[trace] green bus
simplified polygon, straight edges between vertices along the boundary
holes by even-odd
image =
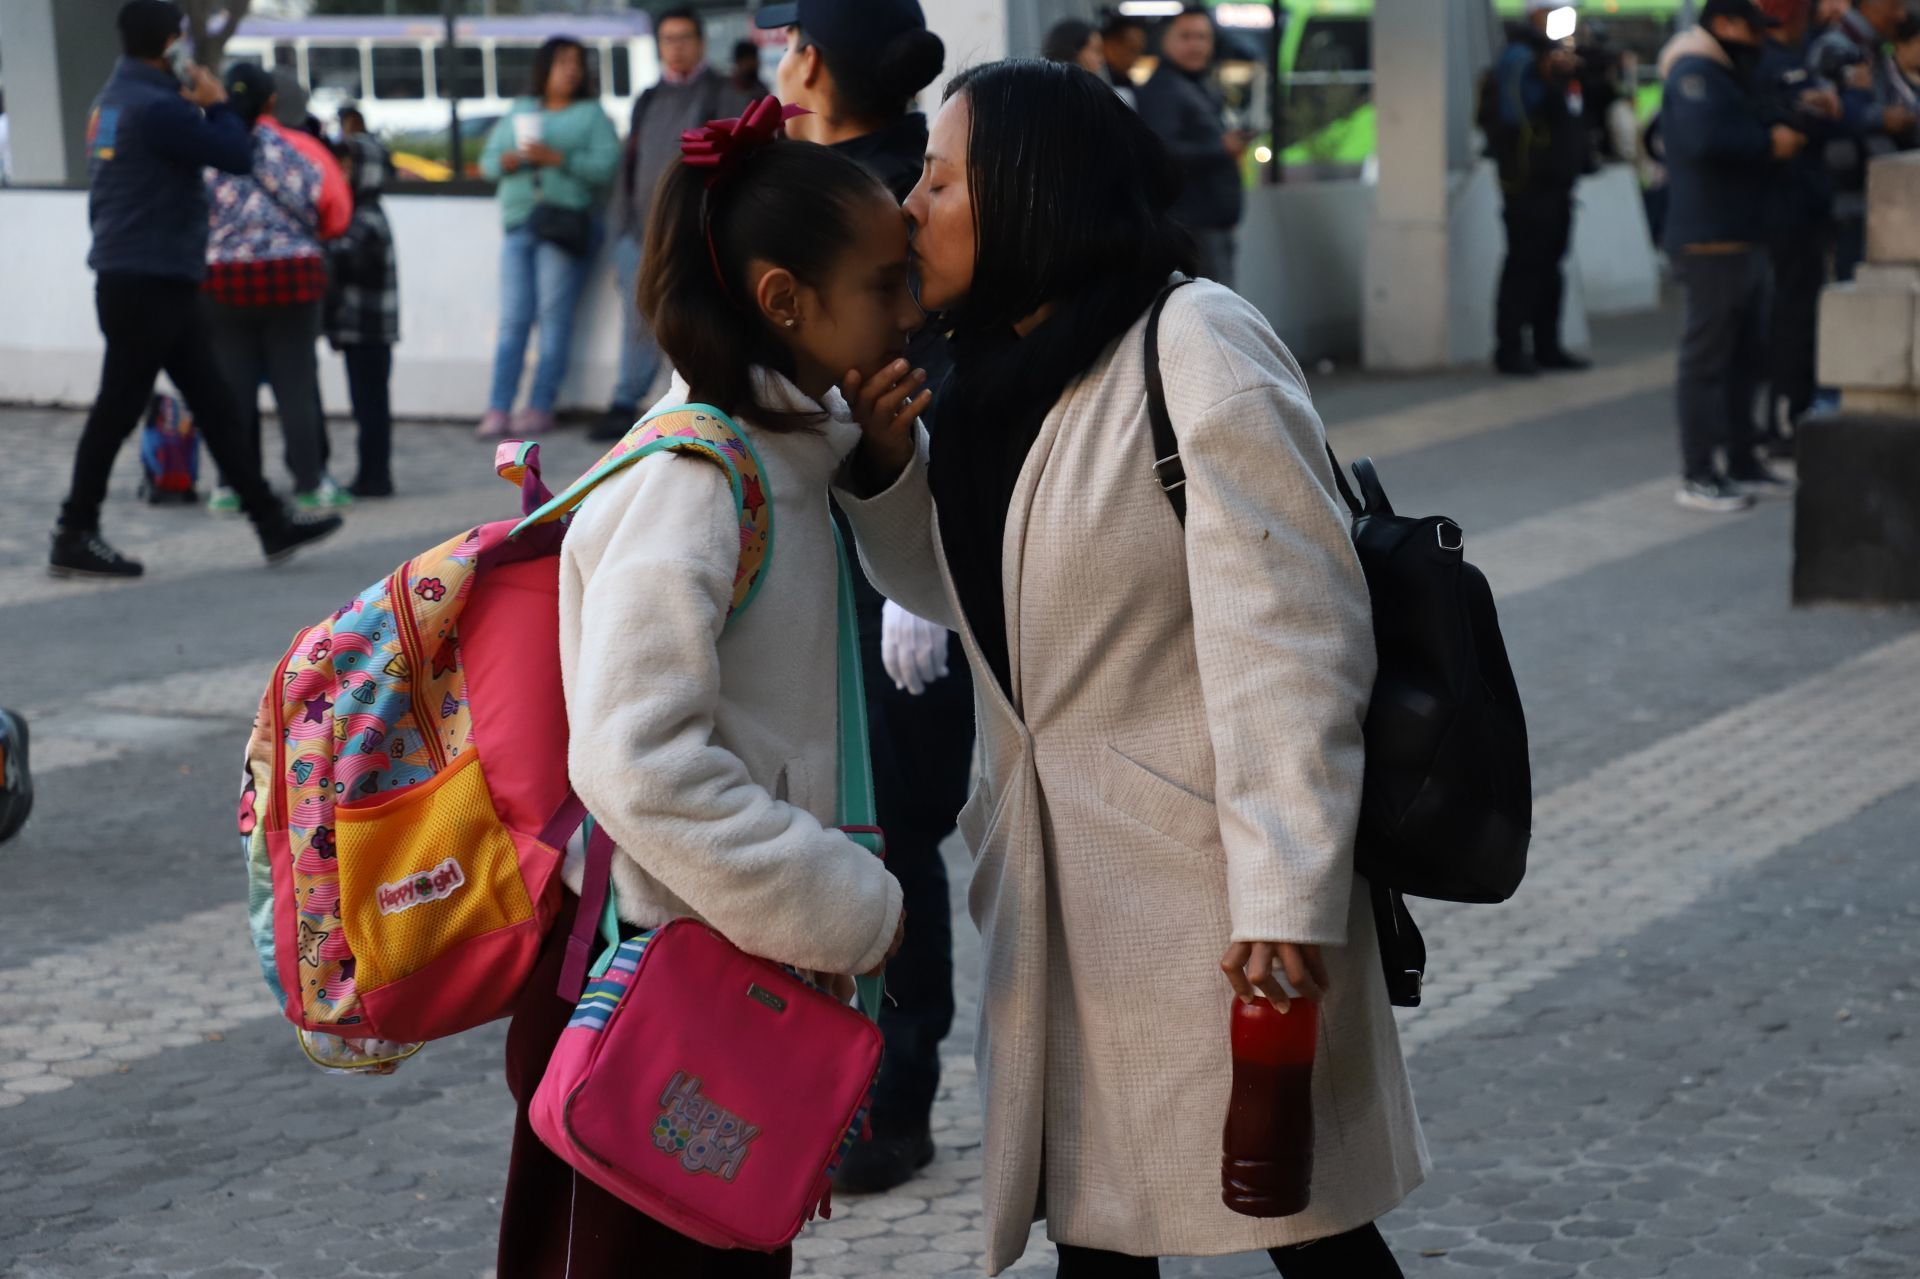
[[[1283,91],[1282,162],[1289,166],[1348,168],[1362,164],[1375,151],[1376,135],[1372,104],[1371,0],[1281,0],[1280,62]],[[1659,87],[1652,68],[1684,9],[1683,0],[1582,0],[1578,7],[1582,25],[1602,25],[1608,46],[1638,58],[1641,82],[1633,86],[1644,119],[1658,103]],[[1263,61],[1271,36],[1272,6],[1259,0],[1212,0],[1229,46]],[[1223,73],[1230,107],[1243,120],[1267,120],[1265,73],[1254,61],[1228,60]],[[1522,20],[1527,0],[1495,0],[1496,13],[1504,21]],[[1263,152],[1270,157],[1271,139],[1262,137],[1248,155],[1251,167]]]

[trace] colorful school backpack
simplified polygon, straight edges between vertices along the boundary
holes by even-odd
[[[140,438],[140,451],[143,473],[140,493],[151,504],[195,503],[199,467],[199,439],[192,417],[181,400],[171,395],[157,393],[152,396]]]
[[[584,1177],[681,1234],[716,1248],[774,1251],[790,1243],[813,1215],[827,1212],[830,1178],[864,1127],[883,1052],[877,1019],[882,992],[879,979],[858,979],[859,1010],[848,1006],[793,969],[747,954],[703,921],[682,918],[624,940],[606,897],[612,849],[604,835],[595,832],[558,994],[576,1005],[529,1104],[529,1119],[540,1140]],[[843,545],[839,547],[839,827],[872,852],[885,856],[874,821],[872,777],[851,574]],[[595,966],[583,993],[584,956],[597,919],[614,944]]]
[[[344,1039],[410,1044],[450,1035],[506,1015],[522,987],[559,905],[562,849],[587,816],[567,777],[567,729],[558,650],[558,556],[567,514],[611,475],[659,451],[685,452],[717,463],[728,473],[742,534],[732,612],[748,607],[764,575],[773,528],[752,444],[724,414],[706,405],[687,405],[651,414],[557,499],[540,480],[537,445],[507,441],[496,454],[496,471],[521,489],[524,519],[483,523],[416,557],[295,638],[264,694],[248,746],[239,821],[248,866],[250,927],[265,979],[296,1028]]]

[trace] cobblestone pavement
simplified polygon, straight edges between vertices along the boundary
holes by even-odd
[[[1332,378],[1321,393],[1337,449],[1374,454],[1399,505],[1458,517],[1495,586],[1531,720],[1539,797],[1533,871],[1519,898],[1499,909],[1415,904],[1433,949],[1428,1004],[1402,1019],[1436,1170],[1383,1225],[1409,1276],[1920,1276],[1920,612],[1788,609],[1789,510],[1775,505],[1732,520],[1689,515],[1671,506],[1672,430],[1662,325],[1604,330],[1600,373],[1518,388],[1458,375],[1400,382]],[[34,823],[0,854],[0,1270],[20,1276],[488,1275],[511,1110],[498,1074],[500,1026],[434,1045],[390,1080],[337,1079],[308,1069],[266,1000],[245,936],[229,814],[239,746],[265,671],[294,628],[453,526],[513,504],[479,447],[453,428],[414,426],[400,432],[402,499],[361,509],[333,548],[269,575],[242,524],[135,505],[125,459],[107,533],[151,564],[141,585],[74,586],[43,577],[44,534],[79,424],[74,414],[0,410],[0,698],[33,716],[42,795]],[[980,1274],[979,1126],[970,1053],[979,943],[963,917],[956,931],[961,1009],[935,1119],[940,1158],[898,1193],[845,1202],[797,1244],[801,1275]],[[1270,1274],[1258,1257],[1167,1260],[1169,1277]],[[571,476],[594,452],[575,432],[548,445],[551,472]],[[1051,1274],[1051,1251],[1039,1233],[1016,1274]]]

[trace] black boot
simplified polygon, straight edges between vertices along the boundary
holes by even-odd
[[[1495,354],[1494,365],[1499,373],[1510,376],[1525,377],[1537,376],[1541,368],[1533,357],[1523,351],[1511,351],[1503,350]]]
[[[903,1135],[883,1135],[876,1133],[873,1138],[855,1145],[833,1176],[832,1189],[843,1194],[879,1194],[904,1184],[934,1160],[935,1146],[928,1129],[922,1128],[915,1132]]]
[[[256,529],[264,555],[269,565],[280,565],[300,549],[325,539],[343,527],[342,517],[334,514],[291,512],[281,509],[271,515],[256,521]]]
[[[73,530],[58,525],[53,533],[49,564],[50,575],[64,578],[97,578],[114,579],[140,577],[144,571],[143,564],[122,555],[102,538],[97,529]]]

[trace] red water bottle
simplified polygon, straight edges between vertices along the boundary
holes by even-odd
[[[1228,1208],[1247,1216],[1263,1218],[1286,1217],[1303,1211],[1309,1205],[1314,1137],[1311,1084],[1319,1018],[1317,1004],[1295,996],[1288,1012],[1281,1012],[1265,998],[1233,1002],[1231,1017],[1233,1082],[1223,1141],[1223,1201]]]

